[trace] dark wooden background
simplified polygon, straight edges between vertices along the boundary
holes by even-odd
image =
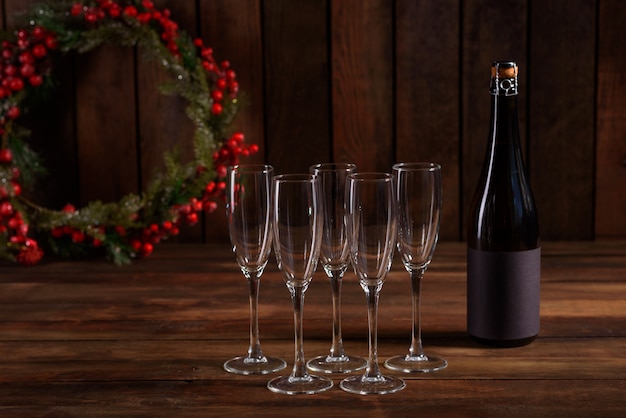
[[[583,240],[626,237],[626,2],[619,0],[253,0],[155,0],[157,6],[171,8],[173,18],[185,30],[215,48],[217,58],[230,60],[249,102],[234,125],[262,149],[252,160],[272,163],[278,172],[302,172],[312,163],[332,160],[356,162],[360,170],[388,171],[396,161],[427,160],[443,164],[444,212],[441,230],[443,240],[463,240],[468,206],[480,171],[487,136],[489,112],[489,66],[494,59],[515,59],[520,65],[521,126],[526,159],[539,210],[543,240]],[[59,208],[68,201],[79,204],[95,199],[110,200],[142,189],[162,163],[162,152],[177,144],[189,156],[192,128],[183,113],[182,100],[159,95],[156,85],[165,75],[156,65],[142,60],[140,51],[107,46],[84,56],[70,55],[56,65],[59,88],[42,109],[29,116],[35,146],[46,158],[51,175],[37,187],[36,199]],[[182,241],[222,241],[227,235],[222,211],[205,217],[202,227],[185,231]],[[0,0],[4,28],[14,28],[13,16],[35,0]]]

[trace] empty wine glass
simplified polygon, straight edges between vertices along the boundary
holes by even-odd
[[[405,388],[405,382],[400,378],[382,375],[378,364],[377,353],[377,315],[379,294],[391,265],[396,241],[396,213],[393,183],[393,176],[385,173],[358,173],[349,175],[347,187],[348,215],[348,239],[352,262],[360,284],[366,295],[368,310],[368,341],[369,353],[368,362],[364,375],[346,378],[339,385],[345,391],[360,394],[383,394],[396,392]]]
[[[303,315],[304,295],[313,277],[318,261],[322,237],[323,221],[320,204],[319,184],[316,176],[307,174],[289,174],[275,177],[273,193],[273,218],[274,250],[279,268],[283,274],[286,285],[291,294],[294,312],[295,346],[295,359],[292,373],[288,376],[281,376],[268,382],[267,387],[274,392],[288,394],[312,394],[327,390],[333,386],[333,382],[325,377],[308,374],[304,356],[303,341]]]
[[[324,222],[320,259],[331,285],[333,313],[333,328],[332,342],[329,354],[316,357],[308,361],[307,365],[310,370],[327,373],[346,373],[360,370],[366,367],[366,359],[346,354],[343,346],[341,326],[341,297],[342,279],[349,263],[349,255],[347,239],[345,216],[346,212],[345,195],[345,186],[347,176],[355,171],[356,165],[348,163],[322,163],[310,167],[310,173],[318,177],[320,184],[322,210]]]
[[[272,233],[271,226],[271,192],[273,173],[273,168],[268,165],[251,164],[230,167],[228,171],[226,208],[231,242],[237,262],[249,284],[250,320],[250,342],[247,356],[236,357],[224,363],[224,369],[231,373],[247,375],[252,374],[267,374],[286,368],[286,362],[282,359],[266,356],[262,353],[259,336],[258,319],[258,298],[261,278],[271,250]]]
[[[412,308],[413,314],[412,339],[408,354],[390,358],[385,362],[385,366],[392,370],[407,372],[430,372],[440,370],[447,366],[447,361],[441,357],[424,354],[421,337],[421,325],[420,302],[422,278],[432,258],[438,238],[442,200],[441,181],[441,166],[433,163],[400,163],[393,166],[394,174],[396,178],[396,190],[398,213],[398,234],[397,247],[404,265],[410,276],[412,288]]]

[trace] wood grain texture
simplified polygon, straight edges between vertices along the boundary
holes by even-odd
[[[540,221],[542,239],[593,239],[593,199],[581,199],[581,196],[593,196],[594,182],[594,78],[595,67],[594,63],[596,22],[596,1],[581,0],[577,1],[554,1],[532,3],[530,20],[530,47],[533,56],[527,71],[532,75],[529,84],[529,144],[530,153],[527,160]]]
[[[85,204],[91,200],[114,201],[129,193],[139,192],[139,172],[137,146],[137,129],[135,83],[135,50],[128,48],[117,47],[112,45],[104,45],[96,50],[76,58],[76,116],[80,203]],[[115,66],[114,71],[110,69],[112,62]]]
[[[265,0],[263,4],[264,63],[265,79],[265,102],[267,162],[275,167],[277,173],[298,173],[307,172],[310,165],[323,161],[328,161],[331,157],[329,94],[328,13],[328,2],[324,0],[309,0],[299,1],[297,7],[289,0]]]
[[[395,111],[396,127],[396,142],[395,161],[433,161],[442,165],[443,210],[441,222],[440,237],[445,240],[459,240],[460,223],[460,187],[459,164],[460,130],[459,117],[460,101],[458,90],[461,75],[459,71],[459,21],[460,5],[458,0],[452,0],[436,2],[404,0],[396,2],[396,54],[395,61],[396,83]]]
[[[393,4],[383,0],[347,0],[331,2],[331,45],[333,141],[335,160],[355,162],[359,171],[377,171],[390,172],[394,159],[394,119],[393,115],[394,103],[393,80]]]
[[[626,122],[623,111],[626,107],[626,73],[622,70],[626,65],[626,57],[620,52],[626,43],[626,28],[622,18],[626,13],[626,4],[620,1],[602,0],[599,5],[598,77],[597,106],[597,135],[595,191],[595,236],[599,238],[617,237],[626,235],[626,181]]]
[[[543,240],[618,238],[626,237],[626,149],[623,117],[625,84],[621,47],[626,41],[622,22],[626,6],[617,0],[555,0],[547,2],[482,0],[462,1],[305,0],[297,2],[282,0],[156,0],[156,6],[169,8],[182,29],[213,47],[218,60],[230,60],[240,82],[243,108],[231,129],[245,132],[248,141],[259,144],[262,152],[243,162],[268,162],[280,172],[304,172],[310,164],[328,160],[356,162],[360,170],[390,171],[393,161],[436,160],[444,166],[444,214],[441,233],[442,241],[464,240],[467,214],[482,164],[489,119],[489,66],[494,59],[516,59],[520,67],[520,120],[526,160],[539,211]],[[94,199],[115,200],[130,191],[139,191],[162,165],[162,152],[178,144],[186,156],[192,128],[184,115],[184,101],[159,95],[156,85],[165,76],[158,66],[143,61],[139,50],[107,47],[81,57],[72,54],[55,62],[55,75],[60,84],[46,103],[19,122],[33,130],[32,146],[43,155],[50,174],[28,195],[36,201],[58,209],[68,201],[78,205]],[[228,238],[222,207],[204,218],[203,225],[183,232],[180,241],[224,242]],[[16,14],[40,0],[2,0],[3,25],[14,28]],[[545,68],[562,68],[564,74],[557,83]]]
[[[248,338],[247,286],[227,245],[170,244],[159,247],[152,257],[122,268],[101,261],[71,262],[51,260],[29,269],[1,263],[0,297],[0,412],[8,416],[218,416],[226,413],[241,416],[282,416],[296,409],[301,416],[411,416],[415,414],[487,416],[621,416],[626,410],[625,389],[626,305],[620,296],[626,292],[626,241],[558,242],[544,244],[542,262],[542,328],[539,338],[529,346],[512,349],[495,349],[476,344],[465,334],[465,246],[460,243],[441,243],[424,280],[422,312],[425,349],[447,358],[449,367],[438,373],[408,376],[383,369],[407,380],[407,388],[392,396],[367,396],[348,394],[338,388],[313,396],[281,396],[268,391],[265,384],[272,376],[236,376],[221,369],[226,358],[246,353]],[[263,352],[293,361],[293,319],[290,296],[272,259],[261,285],[260,324]],[[409,342],[411,312],[408,274],[396,260],[381,292],[379,312],[379,360],[407,351]],[[328,351],[331,333],[330,290],[326,277],[319,270],[307,292],[304,313],[304,346],[307,359]],[[367,329],[365,297],[350,272],[344,280],[343,305],[344,344],[348,353],[367,355]],[[336,387],[343,376],[332,376]]]

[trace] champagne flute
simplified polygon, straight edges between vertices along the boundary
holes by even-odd
[[[441,166],[433,163],[400,163],[393,166],[396,183],[398,211],[398,234],[397,247],[403,263],[411,278],[413,322],[412,327],[412,339],[408,354],[390,358],[384,363],[388,369],[405,372],[431,372],[443,369],[447,366],[447,361],[441,357],[424,354],[421,337],[421,325],[420,302],[422,278],[432,258],[438,238],[442,200],[441,181]]]
[[[258,299],[261,277],[268,260],[271,249],[272,234],[271,227],[271,190],[273,169],[270,165],[251,164],[234,166],[228,168],[226,209],[231,243],[239,266],[249,285],[250,321],[250,342],[247,356],[236,357],[225,362],[223,367],[226,371],[237,374],[267,374],[286,368],[286,362],[282,359],[265,356],[261,349],[258,324]]]
[[[316,357],[308,361],[307,366],[312,371],[328,373],[346,373],[360,370],[366,367],[366,359],[346,354],[343,345],[341,327],[341,296],[342,278],[347,269],[349,263],[345,216],[346,211],[345,198],[345,186],[347,176],[355,171],[356,165],[348,163],[322,163],[310,167],[310,173],[319,177],[324,227],[320,256],[320,260],[329,279],[331,287],[333,312],[333,328],[332,343],[329,354]]]
[[[386,276],[391,266],[396,240],[396,213],[393,181],[393,177],[386,173],[358,173],[349,175],[347,184],[348,218],[348,238],[352,263],[367,300],[369,337],[368,342],[369,352],[368,363],[364,375],[347,377],[339,385],[345,391],[360,394],[383,394],[396,392],[405,388],[405,382],[400,378],[382,375],[378,364],[377,353],[377,315],[379,295]]]
[[[304,296],[315,272],[318,261],[322,237],[323,219],[321,211],[319,186],[317,177],[309,174],[289,174],[275,177],[273,193],[273,218],[274,250],[279,268],[283,273],[286,285],[291,294],[294,312],[295,346],[295,359],[292,373],[288,376],[278,377],[268,382],[267,387],[274,392],[286,394],[312,394],[330,389],[333,385],[333,381],[325,377],[308,374],[303,350],[303,314]]]

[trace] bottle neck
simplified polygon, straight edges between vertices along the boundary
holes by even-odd
[[[492,95],[491,125],[490,136],[490,141],[494,144],[508,144],[515,148],[520,148],[520,143],[518,117],[518,102],[517,95],[503,96],[505,95]]]

